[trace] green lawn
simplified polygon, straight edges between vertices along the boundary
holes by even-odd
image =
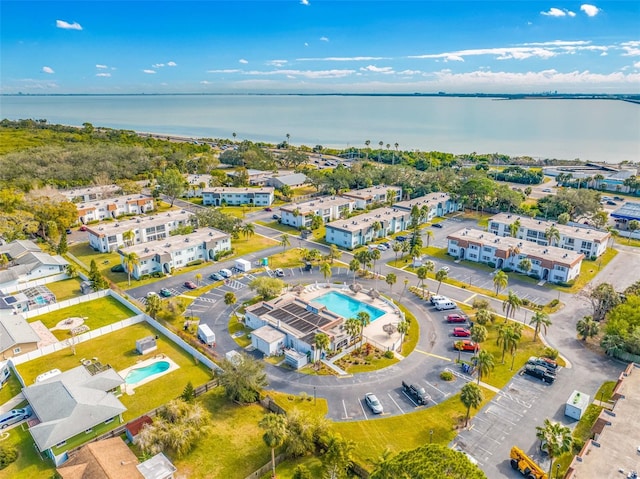
[[[12,370],[12,372],[8,380],[4,384],[0,390],[0,405],[2,405],[21,392],[22,386],[19,381],[15,375]]]
[[[600,271],[604,267],[618,254],[618,251],[613,248],[608,248],[598,259],[594,261],[587,259],[583,260],[579,276],[575,280],[572,286],[568,287],[565,287],[549,283],[549,286],[567,293],[576,293],[582,290]]]
[[[79,278],[70,278],[70,279],[49,283],[45,285],[56,297],[56,301],[59,302],[72,298],[76,297],[81,296],[80,284],[83,281]]]
[[[52,328],[59,322],[68,318],[75,317],[82,317],[87,318],[84,323],[93,331],[103,326],[134,316],[134,312],[118,301],[110,296],[107,296],[102,298],[82,303],[52,312],[30,318],[31,321],[39,320],[48,328]],[[69,330],[55,330],[51,332],[59,339],[62,340],[69,337]]]
[[[232,240],[232,247],[234,252],[233,256],[241,257],[250,253],[256,252],[279,244],[279,242],[263,236],[258,235],[254,235],[248,238],[242,237],[236,240]]]
[[[24,425],[11,429],[8,433],[8,438],[2,441],[2,445],[15,446],[19,453],[17,460],[4,469],[0,471],[0,478],[5,479],[23,479],[46,478],[52,477],[55,472],[55,468],[50,460],[41,458],[38,453],[31,435],[26,428],[23,430]]]
[[[242,323],[236,319],[237,318],[233,315],[229,318],[228,328],[229,334],[232,335],[232,338],[240,347],[245,348],[251,344],[251,339],[247,336],[251,331],[251,329],[247,327]],[[244,335],[239,336],[235,337],[233,335],[240,332],[244,332]]]
[[[345,438],[353,440],[356,445],[354,452],[354,459],[363,466],[371,468],[373,462],[378,459],[387,447],[394,453],[404,450],[410,450],[428,443],[431,439],[430,431],[433,431],[432,438],[433,442],[446,445],[457,435],[455,427],[466,416],[466,410],[460,401],[458,394],[450,398],[436,406],[421,408],[410,414],[389,417],[385,417],[364,421],[354,421],[333,423],[331,427],[334,431],[338,432]],[[484,401],[478,410],[491,400],[496,393],[483,389]]]
[[[401,354],[406,357],[414,350],[419,340],[420,334],[420,325],[415,316],[404,306],[398,302],[394,301],[396,305],[404,314],[406,319],[410,320],[410,328],[408,334],[405,335],[404,341],[402,346],[402,350]]]
[[[302,266],[305,264],[301,257],[301,249],[293,247],[279,253],[274,254],[269,257],[269,265],[271,269],[278,268],[288,268]]]
[[[595,395],[593,399],[605,402],[609,402],[610,401],[615,387],[617,383],[616,381],[607,381],[601,386]]]
[[[310,413],[323,417],[328,414],[328,404],[326,399],[318,397],[314,400],[312,395],[292,395],[270,390],[265,392],[265,394],[271,397],[277,404],[288,412],[290,412],[294,409],[297,409],[303,412]]]
[[[228,215],[244,220],[247,214],[263,209],[262,207],[240,206],[226,206],[216,208],[221,212]]]
[[[179,471],[180,476],[195,479],[215,478],[242,479],[266,463],[270,460],[270,449],[266,447],[262,439],[263,431],[258,425],[266,411],[259,405],[240,406],[227,400],[220,387],[198,398],[212,415],[212,425],[211,432],[202,438],[194,449],[182,459],[170,458]]]
[[[318,478],[323,477],[324,471],[322,460],[315,456],[305,456],[305,457],[294,459],[288,459],[279,464],[276,468],[276,471],[278,479],[292,479],[294,476],[294,471],[298,465],[302,465],[306,467],[312,475],[309,477]],[[261,477],[261,479],[271,479],[271,471]]]
[[[299,236],[300,232],[298,229],[291,226],[282,224],[277,221],[271,221],[267,222],[263,221],[257,221],[256,223],[276,230],[284,232],[292,236]]]

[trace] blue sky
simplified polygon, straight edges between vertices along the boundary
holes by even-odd
[[[242,1],[40,1],[0,1],[0,93],[66,93],[275,92],[559,92],[640,92],[640,3],[636,0],[588,3],[557,1],[330,1],[318,0]]]

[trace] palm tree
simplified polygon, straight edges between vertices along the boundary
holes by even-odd
[[[360,330],[361,340],[361,347],[363,343],[363,331],[365,327],[369,325],[371,321],[370,314],[365,311],[362,311],[357,314],[356,318],[359,322],[361,326]]]
[[[384,142],[383,141],[379,141],[379,144],[378,142],[380,149],[379,148],[378,159],[379,164],[381,160],[380,157],[382,148],[384,144]]]
[[[425,231],[426,243],[426,247],[428,248],[430,243],[430,239],[434,238],[433,237],[433,233],[431,230],[427,230]]]
[[[330,344],[330,340],[328,335],[324,333],[317,333],[314,338],[315,347],[319,354],[317,358],[317,362],[321,359],[323,352],[329,348]]]
[[[281,237],[280,245],[283,247],[283,253],[286,249],[286,248],[290,246],[289,234],[284,233]]]
[[[477,375],[477,384],[479,385],[482,378],[488,376],[495,367],[495,362],[493,354],[488,351],[483,349],[478,354],[476,359]]]
[[[326,262],[324,262],[320,264],[320,271],[323,275],[326,284],[328,277],[329,279],[332,275],[332,269],[330,263]]]
[[[344,325],[344,329],[347,334],[352,338],[358,337],[360,333],[361,325],[357,318],[350,318],[345,321]]]
[[[69,278],[74,278],[78,276],[78,269],[76,265],[71,263],[70,263],[65,267],[65,272]],[[2,257],[6,257],[3,254]]]
[[[486,340],[488,336],[488,332],[487,328],[480,324],[473,324],[470,330],[470,334],[471,334],[470,338],[476,343],[480,344]]]
[[[381,254],[380,250],[376,249],[370,252],[370,257],[373,262],[373,272],[375,281],[377,282],[377,274],[375,269],[376,263],[376,262],[379,258],[380,260]]]
[[[544,426],[536,426],[536,437],[541,440],[541,443],[546,443],[546,447],[550,460],[549,471],[548,476],[551,477],[551,472],[553,467],[554,459],[571,450],[573,441],[571,429],[557,422],[552,422],[548,419],[544,419]]]
[[[287,142],[287,148],[290,148],[290,134],[288,133],[286,134]]]
[[[546,335],[547,331],[547,327],[553,325],[549,317],[546,313],[540,311],[536,311],[533,315],[530,321],[530,325],[534,325],[535,330],[534,331],[534,336],[533,341],[535,342],[540,331],[541,328]]]
[[[355,448],[354,441],[347,439],[343,439],[339,433],[329,433],[326,439],[326,449],[323,458],[325,473],[324,477],[328,479],[338,479],[344,477],[347,470],[352,464],[352,455]]]
[[[424,300],[425,296],[425,286],[424,288],[425,279],[427,279],[429,270],[428,269],[425,265],[421,265],[416,271],[416,274],[419,280],[419,285],[421,286],[422,290],[422,297]]]
[[[366,149],[367,147],[366,160],[368,160],[369,151],[369,147],[371,143],[371,141],[370,140],[366,140],[365,143]]]
[[[519,218],[509,225],[509,227],[510,235],[515,238],[520,228],[521,224]]]
[[[493,314],[489,309],[485,308],[480,308],[476,313],[474,318],[476,323],[482,325],[489,324],[487,323],[492,322],[495,320],[495,316]]]
[[[508,350],[514,356],[519,341],[521,337],[521,324],[508,324],[510,325],[501,324],[498,328],[498,334],[496,342],[497,346],[502,346],[502,354],[501,363],[504,364],[505,355]]]
[[[263,440],[268,447],[271,448],[272,466],[272,478],[276,478],[275,461],[275,449],[283,444],[287,436],[286,419],[285,415],[274,413],[268,413],[260,421],[259,426],[266,431],[263,435]]]
[[[378,234],[381,229],[382,229],[382,225],[379,221],[375,221],[372,225],[371,227],[374,232],[374,238],[378,238]]]
[[[355,285],[355,280],[357,271],[361,268],[361,264],[359,260],[354,258],[354,259],[350,261],[349,266],[349,270],[353,272],[353,282]]]
[[[148,298],[147,297],[145,312],[150,316],[155,319],[157,315],[161,308],[161,301],[160,297],[156,295],[153,295]]]
[[[334,263],[333,262],[341,257],[342,253],[335,244],[331,244],[329,248],[329,252],[327,256],[327,257],[330,261],[332,265]]]
[[[394,251],[395,255],[395,261],[397,264],[398,259],[397,257],[399,252],[402,251],[402,246],[403,244],[399,242],[395,242],[392,246],[392,250]]]
[[[496,292],[496,296],[498,295],[500,290],[502,290],[506,288],[508,284],[508,275],[504,271],[500,270],[494,275],[493,280]]]
[[[392,292],[392,288],[395,283],[396,283],[397,279],[397,278],[396,274],[392,273],[388,273],[385,278],[385,282],[389,285],[390,294]]]
[[[583,341],[587,341],[587,338],[591,338],[597,335],[599,331],[599,324],[594,320],[592,316],[586,316],[577,322],[576,327],[577,332],[581,336]]]
[[[553,225],[551,226],[545,230],[545,237],[548,242],[550,246],[558,245],[560,241],[560,233],[558,229],[558,228]]]
[[[196,273],[198,274],[195,274],[196,285],[199,286],[200,286],[200,281],[201,281],[203,276],[202,275],[201,273]]]
[[[224,302],[227,306],[235,304],[237,300],[236,294],[230,291],[224,294]]]
[[[465,422],[465,427],[467,427],[470,415],[470,411],[473,406],[474,409],[479,407],[483,400],[483,396],[482,392],[480,388],[477,384],[471,382],[463,386],[461,390],[460,399],[463,405],[467,408],[467,412]]]
[[[595,182],[594,188],[598,190],[601,185],[601,181],[605,180],[604,179],[604,176],[600,174],[596,174],[593,178]]]
[[[522,300],[516,293],[509,289],[507,298],[503,301],[502,306],[503,312],[505,312],[505,324],[508,320],[510,315],[513,314],[515,315],[515,312],[521,308],[522,304]]]
[[[441,269],[436,272],[435,277],[435,278],[438,282],[438,287],[436,293],[437,295],[439,292],[439,290],[443,281],[444,280],[448,277],[448,273],[446,269]]]
[[[394,145],[396,150],[396,152],[393,157],[392,165],[395,164],[395,160],[397,153],[398,155],[398,150],[399,144],[397,141]]]
[[[255,228],[253,224],[251,223],[245,223],[240,228],[243,235],[244,235],[245,239],[247,239],[255,234]]]
[[[530,273],[529,272],[532,268],[532,263],[530,259],[528,258],[524,258],[518,263],[518,268],[526,274]]]
[[[125,231],[122,235],[123,240],[127,246],[131,246],[135,237],[135,233],[131,230],[127,230],[129,231]]]
[[[130,279],[131,275],[140,264],[140,258],[135,252],[131,252],[124,255],[122,261],[124,268],[128,275],[128,285],[131,285]]]
[[[404,337],[408,334],[410,328],[410,324],[408,320],[406,319],[402,319],[396,326],[397,330],[401,335],[401,345],[404,341]]]
[[[604,349],[606,354],[610,356],[616,357],[619,353],[625,350],[625,339],[621,336],[617,334],[605,334],[600,344],[600,346]]]

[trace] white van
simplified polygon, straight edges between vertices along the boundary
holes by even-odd
[[[453,302],[450,300],[441,300],[439,301],[435,301],[434,306],[435,304],[435,308],[439,311],[445,310],[456,309],[457,305]]]
[[[205,344],[209,346],[215,346],[215,334],[210,328],[207,324],[199,324],[197,331],[197,337]]]

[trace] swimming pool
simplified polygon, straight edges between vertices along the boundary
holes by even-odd
[[[147,378],[153,375],[161,373],[167,371],[171,364],[167,361],[159,361],[144,367],[133,369],[128,373],[125,379],[125,384],[134,384],[138,383]]]
[[[356,317],[359,312],[364,311],[370,315],[371,323],[386,313],[385,312],[377,308],[345,295],[334,291],[331,291],[312,300],[313,303],[317,303],[325,306],[331,311],[347,319],[354,317]]]

